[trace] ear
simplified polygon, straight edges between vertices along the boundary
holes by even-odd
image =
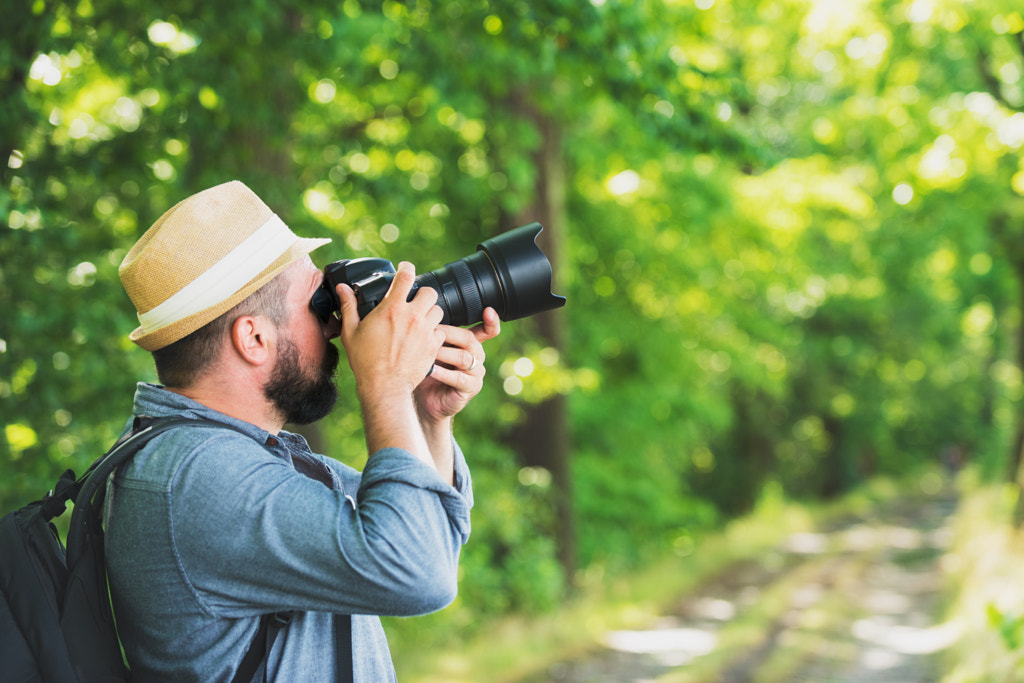
[[[258,366],[264,365],[270,361],[273,355],[271,349],[276,342],[276,330],[274,326],[268,319],[261,316],[241,316],[235,320],[230,329],[231,342],[235,351],[242,360],[251,365]]]

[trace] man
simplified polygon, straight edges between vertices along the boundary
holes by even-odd
[[[106,552],[112,597],[124,648],[136,681],[231,681],[256,635],[262,614],[295,612],[275,641],[255,680],[336,681],[351,666],[355,681],[378,682],[396,678],[378,615],[416,615],[440,609],[454,600],[459,551],[468,536],[472,496],[467,465],[451,434],[452,419],[481,388],[484,373],[482,341],[499,334],[499,320],[493,308],[485,312],[484,323],[471,330],[443,326],[434,291],[424,287],[408,302],[415,274],[411,264],[401,263],[386,300],[361,320],[352,289],[340,284],[341,317],[323,324],[309,304],[324,278],[307,254],[329,240],[300,239],[244,184],[232,181],[189,197],[162,216],[126,256],[119,272],[142,323],[130,338],[153,355],[162,386],[139,384],[134,401],[134,416],[182,416],[208,421],[175,428],[151,440],[115,478],[107,523]],[[339,335],[356,381],[370,457],[362,474],[333,459],[311,453],[302,437],[282,430],[286,423],[309,423],[328,415],[337,397],[333,377],[339,355],[331,340]],[[348,655],[347,616],[351,615],[351,663]]]

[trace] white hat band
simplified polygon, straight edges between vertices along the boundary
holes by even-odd
[[[138,314],[138,318],[145,333],[151,333],[211,307],[233,295],[285,253],[298,239],[279,217],[275,214],[255,232],[198,277],[166,300],[147,312]]]

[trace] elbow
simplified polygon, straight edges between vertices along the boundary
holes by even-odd
[[[382,593],[384,614],[392,616],[415,616],[438,611],[450,605],[457,598],[461,537],[444,509],[398,510],[387,504],[368,504],[365,500],[360,507],[364,543],[360,545],[363,566],[361,572],[367,580],[374,582]],[[339,543],[339,550],[344,553],[346,548]]]
[[[410,576],[401,597],[404,607],[405,616],[415,616],[427,614],[441,610],[450,605],[456,598],[458,593],[457,578],[457,570],[454,566],[441,571],[425,572]]]

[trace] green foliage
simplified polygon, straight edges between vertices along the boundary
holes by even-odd
[[[127,417],[134,381],[154,379],[148,356],[126,340],[136,323],[115,271],[127,248],[166,208],[189,193],[233,177],[245,180],[300,234],[335,238],[319,259],[379,254],[429,269],[468,254],[478,242],[508,228],[546,192],[566,196],[556,280],[566,297],[564,345],[542,341],[535,321],[512,322],[489,347],[487,386],[458,424],[476,480],[475,533],[463,559],[462,606],[479,614],[552,609],[576,577],[562,575],[551,530],[562,491],[545,472],[519,466],[510,446],[529,409],[556,395],[567,395],[572,454],[570,487],[579,567],[625,568],[688,545],[694,534],[756,505],[768,482],[797,497],[834,497],[875,473],[904,474],[956,447],[981,459],[988,475],[1005,475],[1024,388],[1018,351],[1024,215],[1022,14],[1010,0],[983,2],[762,3],[742,0],[690,3],[515,1],[216,3],[36,2],[14,13],[0,52],[0,160],[5,164],[0,209],[0,509],[41,494],[63,468],[81,468],[107,447]],[[366,457],[351,379],[342,377],[343,403],[314,435],[332,455],[359,467]],[[553,152],[565,174],[538,190],[540,152]]]
[[[475,466],[474,485],[478,492],[474,512],[473,542],[466,547],[460,563],[460,571],[464,580],[461,599],[483,615],[495,616],[512,611],[540,611],[555,608],[564,594],[564,578],[555,557],[552,539],[536,532],[549,524],[550,504],[545,500],[544,491],[550,484],[550,478],[531,477],[529,472],[517,472],[512,455],[507,449],[482,442],[470,442]]]
[[[997,631],[1007,650],[1013,652],[1018,651],[1024,642],[1024,618],[1003,613],[994,603],[989,603],[986,608],[989,625]]]

